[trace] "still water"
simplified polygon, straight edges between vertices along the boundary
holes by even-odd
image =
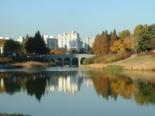
[[[39,69],[27,70],[23,69],[7,70],[0,70],[0,113],[15,113],[28,114],[34,116],[155,116],[155,72],[126,72],[122,74],[111,74],[104,71],[94,71],[84,70],[73,68],[49,68],[47,69]]]

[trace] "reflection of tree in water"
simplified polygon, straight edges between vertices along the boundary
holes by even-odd
[[[50,80],[53,81],[55,81],[52,79],[58,79],[59,77],[66,78],[68,75],[73,77],[78,73],[73,71],[74,72],[51,72],[29,73],[0,73],[0,80],[4,81],[2,82],[4,83],[0,85],[0,93],[5,92],[9,93],[10,94],[14,94],[15,92],[19,92],[23,90],[26,90],[27,94],[33,96],[33,94],[36,98],[36,99],[40,101],[42,97],[45,93],[45,92]],[[83,83],[81,82],[77,83],[79,84]]]
[[[26,88],[27,93],[32,96],[32,95],[36,95],[34,96],[40,101],[42,96],[43,96],[45,92],[46,86],[47,75],[42,73],[38,74],[39,73],[35,74],[19,73],[10,73],[6,76],[5,74],[5,78],[3,78],[4,87],[2,87],[0,86],[4,90],[8,93],[11,94],[15,94],[13,93],[21,91],[21,89],[25,90]],[[1,75],[0,78],[2,79]]]
[[[17,81],[14,80],[14,78],[7,78],[7,80],[6,78],[4,82],[5,86],[5,90],[8,91],[6,92],[10,94],[14,94],[15,92],[20,91],[21,87],[21,84]],[[16,77],[15,76],[15,78],[16,78]]]
[[[135,97],[136,101],[140,104],[143,105],[141,104],[145,104],[154,103],[155,105],[155,83],[151,83],[137,82],[136,85],[139,91],[138,91],[136,96]]]
[[[32,96],[32,95],[36,95],[34,96],[40,101],[42,96],[44,95],[46,87],[46,78],[37,78],[35,79],[30,79],[27,81],[26,82],[25,86],[28,94]]]
[[[103,72],[100,72],[96,71],[98,72],[93,72],[91,73],[94,86],[97,93],[107,99],[110,97],[111,97],[117,100],[117,96],[121,96],[125,99],[132,99],[134,97],[136,102],[139,104],[143,105],[144,104],[148,104],[150,103],[155,104],[155,83],[147,82],[138,81],[134,81],[128,77],[124,75],[117,77],[119,76],[114,76],[110,77]]]

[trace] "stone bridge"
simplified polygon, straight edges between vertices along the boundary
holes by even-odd
[[[87,58],[91,58],[95,56],[96,55],[90,54],[66,54],[62,55],[50,55],[46,56],[48,61],[56,62],[57,65],[61,65],[62,66],[66,65],[73,66],[80,66],[83,62],[83,60]]]

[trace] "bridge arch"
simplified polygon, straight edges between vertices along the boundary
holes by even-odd
[[[83,64],[83,61],[87,58],[83,57],[80,59],[80,64]]]
[[[78,58],[74,57],[72,60],[72,65],[75,66],[79,66],[79,62]]]
[[[63,65],[63,61],[62,58],[57,58],[56,61],[57,59],[56,63],[57,61],[57,65]]]
[[[54,63],[56,61],[54,60],[56,59],[52,58],[49,60]]]
[[[74,65],[80,66],[82,64],[83,64],[84,59],[89,58],[91,58],[95,56],[96,55],[90,54],[65,54],[63,55],[49,55],[45,58],[48,59],[50,61],[51,61],[55,60],[55,64],[58,65],[63,65],[61,66],[66,65],[71,65],[69,66]],[[78,61],[78,65],[77,64]]]
[[[64,65],[70,65],[71,63],[70,64],[71,61],[69,57],[64,58],[64,62],[63,60]]]

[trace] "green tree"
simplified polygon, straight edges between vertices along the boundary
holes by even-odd
[[[6,40],[4,46],[4,54],[9,55],[10,54],[11,55],[13,53],[19,53],[20,51],[21,46],[20,43],[14,40],[10,39],[11,40]]]
[[[34,45],[34,42],[33,37],[29,37],[27,36],[25,44],[24,48],[25,46],[26,51],[28,54],[35,53],[34,47],[33,43]]]
[[[141,37],[138,42],[138,51],[147,51],[151,49],[151,37],[147,34],[146,34],[142,36]]]
[[[25,48],[27,52],[27,53],[42,54],[46,54],[47,53],[47,49],[44,41],[42,36],[41,35],[39,31],[37,33],[36,32],[34,37],[29,37],[28,35],[25,43]]]
[[[142,35],[138,37],[138,51],[147,51],[155,48],[155,24],[151,25],[147,27],[144,28],[146,28],[144,33],[142,34],[140,34]]]

